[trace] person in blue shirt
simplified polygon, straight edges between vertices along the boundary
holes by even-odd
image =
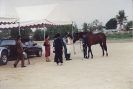
[[[64,55],[67,61],[68,60],[70,59],[67,59],[67,51],[66,42],[68,33],[66,32],[64,37],[63,38],[64,45],[65,47],[64,51]]]

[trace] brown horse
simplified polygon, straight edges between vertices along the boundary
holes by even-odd
[[[103,55],[101,56],[104,56],[104,49],[106,52],[106,56],[108,56],[106,42],[106,37],[104,33],[101,33],[93,34],[89,32],[82,32],[78,33],[74,33],[73,43],[74,43],[78,40],[83,38],[83,35],[86,35],[88,42],[87,41],[88,45],[87,43],[88,49],[88,59],[89,57],[89,52],[91,52],[91,58],[93,58],[92,50],[91,49],[91,45],[100,44],[100,45],[102,49]]]

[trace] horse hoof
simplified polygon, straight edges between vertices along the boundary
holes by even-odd
[[[88,59],[89,59],[89,57],[85,58]]]

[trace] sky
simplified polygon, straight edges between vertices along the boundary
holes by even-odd
[[[119,10],[123,10],[125,11],[125,15],[129,17],[127,17],[128,21],[131,21],[133,18],[133,0],[11,0],[15,7],[26,6],[43,5],[49,4],[53,4],[58,3],[63,11],[65,12],[72,21],[76,23],[79,29],[82,29],[82,26],[84,22],[89,23],[93,22],[96,19],[98,19],[100,23],[101,22],[103,23],[103,27],[111,18],[113,18],[117,15],[118,15]]]

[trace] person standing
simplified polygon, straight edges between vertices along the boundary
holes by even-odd
[[[46,35],[45,38],[44,47],[45,45],[45,54],[46,62],[50,62],[49,58],[50,54],[50,44],[49,39],[49,35]]]
[[[55,53],[55,43],[54,42],[57,37],[57,33],[54,37],[53,46],[53,53]],[[54,55],[54,59],[55,61],[55,57]]]
[[[53,53],[55,53],[55,49],[54,46],[55,48],[55,43],[54,42],[57,37],[57,33],[54,37],[53,46]]]
[[[71,43],[72,45],[71,38],[71,37],[68,33],[67,37],[66,42],[67,51],[66,60],[71,60],[73,59],[70,59],[71,49]]]
[[[66,32],[64,37],[63,38],[63,42],[65,47],[64,50],[64,55],[67,61],[67,52],[66,41],[68,33]]]
[[[87,59],[87,38],[85,34],[83,34],[82,44],[83,48],[83,50],[84,58],[81,60]]]
[[[21,36],[18,35],[17,38],[16,45],[17,53],[17,57],[18,55],[16,62],[15,60],[14,67],[16,68],[19,61],[20,59],[21,61],[21,67],[26,67],[24,64],[24,60],[23,49],[21,41]]]
[[[63,60],[62,56],[63,52],[63,45],[64,47],[63,41],[60,37],[60,36],[59,32],[56,36],[57,37],[54,41],[55,55],[54,63],[55,61],[57,64],[58,66],[60,62],[61,64],[59,65],[63,65]]]

